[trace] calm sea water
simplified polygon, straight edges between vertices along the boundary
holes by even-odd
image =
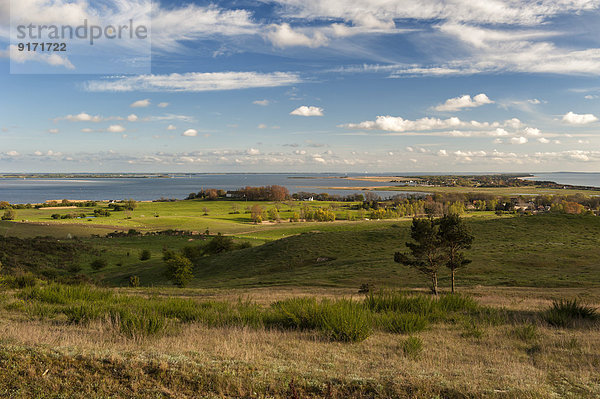
[[[338,174],[206,174],[168,178],[104,178],[80,179],[0,179],[0,201],[8,201],[12,203],[36,203],[52,200],[68,199],[73,200],[104,200],[132,198],[141,201],[155,200],[161,197],[183,199],[190,193],[209,188],[232,190],[247,186],[281,185],[287,187],[291,193],[302,191],[346,195],[360,192],[360,187],[390,186],[390,183],[333,179],[329,177],[356,176],[366,176],[355,174],[348,175]],[[533,179],[553,181],[557,183],[600,187],[600,173],[537,173]],[[325,187],[357,187],[357,189],[335,190],[325,189]],[[412,194],[408,192],[390,192],[380,193],[386,197],[398,194]]]
[[[582,186],[600,187],[600,173],[586,173],[564,172],[558,173],[534,173],[535,177],[531,180],[552,181],[561,184],[566,184]]]
[[[301,191],[345,195],[361,192],[357,187],[373,186],[389,186],[391,183],[385,183],[332,179],[327,177],[340,177],[346,175],[303,174],[299,175],[289,174],[207,174],[167,178],[104,178],[80,179],[0,179],[0,201],[7,201],[11,203],[36,203],[52,200],[68,199],[73,200],[106,200],[131,198],[141,201],[155,200],[161,198],[185,198],[189,193],[211,188],[229,190],[234,190],[247,186],[283,185],[292,193]],[[328,190],[323,187],[356,187],[358,189],[340,190]],[[384,196],[392,196],[401,192],[385,192]]]

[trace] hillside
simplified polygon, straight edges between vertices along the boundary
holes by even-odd
[[[262,285],[289,285],[358,286],[363,283],[398,286],[423,286],[424,279],[414,271],[393,262],[393,252],[404,249],[404,243],[408,240],[409,224],[403,223],[384,228],[364,231],[309,232],[267,243],[261,246],[206,258],[195,270],[196,278],[194,285],[200,287],[230,287]],[[557,287],[600,285],[600,218],[590,217],[545,215],[538,216],[491,219],[467,219],[476,239],[469,256],[474,260],[465,270],[459,272],[459,284],[466,285],[536,286]],[[447,277],[444,273],[440,284],[446,284]]]

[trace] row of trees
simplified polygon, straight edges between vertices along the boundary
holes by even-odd
[[[472,262],[464,256],[464,250],[471,248],[474,237],[460,216],[455,214],[448,214],[440,218],[413,218],[410,235],[413,241],[405,243],[409,253],[395,252],[393,261],[413,268],[426,275],[431,280],[431,289],[434,294],[438,295],[438,275],[441,268],[445,266],[451,273],[451,287],[453,294],[455,290],[455,271]]]

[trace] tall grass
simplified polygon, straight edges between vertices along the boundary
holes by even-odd
[[[92,301],[105,301],[110,299],[113,295],[110,290],[97,288],[89,285],[66,285],[57,283],[53,283],[46,286],[25,287],[20,293],[19,297],[25,300],[35,300],[41,302],[52,304],[70,304],[74,302],[83,301],[89,302]]]
[[[61,320],[74,324],[87,324],[93,321],[107,322],[120,333],[128,337],[154,336],[167,333],[179,323],[199,323],[209,327],[230,327],[269,328],[304,331],[317,331],[326,339],[343,342],[359,342],[365,340],[375,330],[398,334],[414,334],[427,328],[431,323],[456,316],[463,318],[484,309],[468,296],[448,295],[436,298],[430,296],[391,292],[370,293],[363,301],[344,299],[293,298],[276,302],[267,307],[248,301],[227,302],[207,301],[199,302],[192,299],[147,297],[118,294],[113,291],[86,285],[71,286],[52,283],[24,288],[16,295],[23,301],[20,305],[11,307],[13,311],[22,311],[36,317]]]
[[[553,302],[550,308],[545,311],[542,316],[547,323],[556,327],[573,327],[583,323],[597,321],[600,317],[597,309],[582,303],[577,299],[568,300],[564,299],[560,299]]]

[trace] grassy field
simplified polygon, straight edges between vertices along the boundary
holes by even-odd
[[[242,206],[226,201],[188,201],[173,203],[141,203],[135,211],[113,213],[109,218],[52,220],[51,213],[72,213],[72,209],[18,210],[18,222],[0,222],[0,235],[23,237],[49,236],[56,238],[14,241],[9,248],[13,252],[21,245],[22,257],[36,259],[35,248],[48,246],[44,256],[29,264],[36,273],[51,263],[60,274],[94,282],[103,287],[69,285],[21,280],[0,277],[0,397],[21,398],[41,397],[246,398],[597,398],[600,394],[600,319],[552,319],[548,310],[555,300],[576,298],[592,307],[600,306],[600,217],[568,215],[498,216],[482,211],[465,215],[476,241],[467,256],[474,261],[456,275],[460,297],[447,296],[449,280],[445,270],[439,281],[444,294],[438,302],[427,293],[428,280],[415,271],[393,262],[393,252],[405,250],[411,219],[253,224]],[[188,288],[175,288],[165,275],[162,249],[180,250],[188,246],[204,246],[218,231],[232,236],[236,242],[249,242],[252,247],[200,258],[194,266],[194,278]],[[176,228],[203,232],[208,228],[212,235],[103,237],[107,232],[132,229],[152,231]],[[392,295],[387,299],[367,300],[357,289],[367,283]],[[288,218],[298,205],[283,204],[280,215]],[[106,259],[107,267],[95,271],[90,264],[97,259]],[[130,276],[139,276],[141,288],[128,287]],[[148,261],[138,257],[145,249],[151,252]],[[349,211],[333,204],[341,218]]]
[[[138,289],[100,290],[73,290],[59,294],[52,286],[4,291],[1,297],[0,350],[0,396],[19,398],[43,397],[252,398],[370,398],[374,397],[425,398],[596,398],[600,393],[597,370],[600,365],[600,335],[597,323],[589,323],[569,328],[551,326],[544,317],[552,298],[587,293],[588,302],[597,305],[600,301],[598,290],[557,289],[550,293],[546,289],[476,288],[467,290],[476,301],[452,302],[455,310],[449,310],[440,317],[429,311],[422,313],[426,323],[422,326],[406,323],[406,314],[400,307],[382,313],[363,304],[364,299],[348,290],[278,289],[244,291],[187,289],[180,291]],[[295,302],[294,298],[335,303],[352,297],[357,310],[363,308],[373,324],[365,338],[353,343],[339,341],[316,326],[305,328],[275,317],[282,304]],[[431,299],[426,294],[399,294],[419,310]],[[120,313],[122,318],[104,317],[102,311],[86,319],[80,317],[87,306]],[[251,292],[253,299],[240,301],[234,295]],[[138,314],[137,320],[158,320],[153,322],[126,322],[133,314]],[[144,309],[154,309],[155,313],[145,313]]]

